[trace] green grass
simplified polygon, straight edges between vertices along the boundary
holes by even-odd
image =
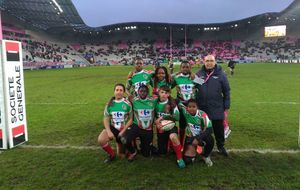
[[[300,189],[300,153],[294,154],[267,154],[245,153],[232,153],[229,158],[223,158],[218,155],[211,155],[215,166],[208,168],[201,162],[182,170],[178,169],[173,155],[165,157],[147,159],[139,156],[135,162],[129,163],[125,160],[118,160],[112,164],[106,165],[102,163],[105,156],[102,150],[44,149],[30,149],[17,148],[0,153],[0,189],[192,189]],[[121,82],[125,83],[127,74],[133,67],[114,66],[112,67],[101,67],[55,70],[25,71],[26,104],[29,139],[28,145],[57,145],[96,146],[97,136],[103,128],[102,121],[104,105],[113,94],[114,83]],[[232,101],[229,118],[232,133],[227,143],[227,148],[284,149],[297,149],[298,123],[300,108],[300,65],[266,64],[249,64],[245,65],[237,65],[236,72],[234,77],[229,76]],[[296,102],[299,104],[276,104],[276,102]],[[256,102],[266,102],[260,104]]]

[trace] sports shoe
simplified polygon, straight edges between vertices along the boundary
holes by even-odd
[[[222,148],[218,148],[219,153],[226,157],[228,157],[228,153],[226,149],[224,148],[226,147],[220,147]]]
[[[226,140],[229,136],[231,132],[230,128],[228,127],[224,129],[224,137]]]
[[[213,166],[213,162],[211,160],[209,156],[207,157],[203,157],[203,159],[207,166],[209,167]]]
[[[137,150],[136,149],[134,153],[130,153],[128,154],[128,158],[127,158],[129,162],[132,162],[137,154]]]
[[[107,156],[107,157],[104,161],[104,163],[109,163],[115,160],[116,157],[114,156],[109,156],[111,155]]]
[[[177,160],[178,167],[181,168],[185,168],[185,166],[186,166],[184,161],[182,160],[184,159],[179,159],[181,160]]]

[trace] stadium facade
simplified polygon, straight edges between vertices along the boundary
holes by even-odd
[[[243,62],[252,62],[263,61],[293,63],[300,63],[300,1],[294,0],[287,8],[280,12],[266,13],[243,19],[222,23],[198,24],[180,24],[137,22],[116,24],[98,27],[91,27],[86,25],[78,13],[71,0],[0,0],[0,4],[2,20],[3,38],[21,41],[23,45],[23,52],[24,68],[30,68],[69,67],[93,64],[109,65],[114,64],[129,64],[134,56],[140,56],[149,62],[156,59],[166,62],[171,58],[177,60],[188,57],[196,62],[202,57],[209,53],[215,54],[218,59],[222,61],[233,59]],[[283,37],[272,37],[266,38],[266,29],[270,26],[282,26],[268,29],[267,35],[274,36],[278,35]]]

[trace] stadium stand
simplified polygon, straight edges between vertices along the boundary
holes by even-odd
[[[3,12],[3,38],[21,41],[23,45],[23,57],[25,69],[67,67],[77,66],[98,65],[131,64],[132,57],[139,56],[145,59],[146,63],[152,63],[155,59],[167,63],[171,55],[174,60],[188,59],[197,60],[209,53],[214,54],[220,62],[232,59],[245,63],[258,61],[288,63],[300,63],[300,47],[299,24],[300,16],[294,13],[300,10],[300,1],[295,1],[287,8],[279,13],[267,13],[236,21],[218,24],[187,25],[156,23],[126,23],[93,28],[84,24],[70,0],[59,0],[63,14],[54,5],[45,0],[27,0],[22,1],[12,0],[8,1],[1,1],[1,8],[8,11]],[[278,25],[287,25],[289,32],[287,36],[278,38],[265,38],[262,32],[265,26]],[[30,14],[33,4],[39,8]],[[172,31],[172,44],[170,44],[170,31]],[[186,39],[183,39],[183,32],[186,32]],[[40,16],[46,13],[53,16]],[[25,11],[20,12],[20,8]]]

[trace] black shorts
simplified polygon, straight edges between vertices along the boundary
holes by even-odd
[[[184,143],[185,146],[190,145],[192,145],[193,140],[194,142],[195,137],[186,137]]]
[[[119,137],[118,136],[120,131],[114,127],[112,126],[110,126],[110,129],[114,136],[116,140],[116,142],[121,144],[121,141]]]
[[[206,157],[210,155],[213,149],[214,145],[214,140],[212,136],[210,135],[212,134],[208,134],[202,139],[203,141],[201,146],[204,146],[204,149],[202,153],[203,156]],[[187,137],[185,138],[184,149],[184,153],[187,147],[188,146],[192,145],[193,140],[197,137]],[[204,141],[204,145],[203,143]]]
[[[170,134],[174,133],[178,134],[178,129],[175,125],[175,127],[170,130],[171,131],[166,131],[162,133],[157,133],[157,145],[159,154],[166,154],[168,152],[168,148],[169,138]]]
[[[146,130],[139,128],[136,124],[132,124],[126,131],[125,133],[126,143],[127,148],[132,154],[133,152],[131,142],[138,137],[140,137],[141,143],[141,153],[146,157],[151,155],[151,149],[153,137],[153,130]]]

